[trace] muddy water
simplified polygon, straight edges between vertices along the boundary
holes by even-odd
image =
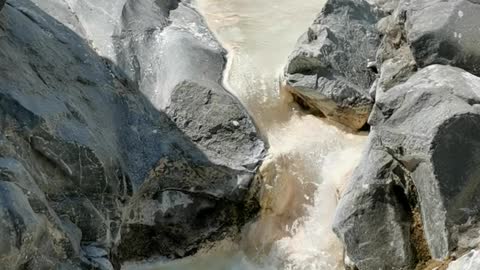
[[[329,270],[342,269],[343,252],[339,242],[331,230],[331,224],[338,197],[346,183],[349,175],[358,162],[365,136],[352,134],[324,120],[304,113],[292,103],[292,97],[282,89],[280,76],[289,54],[293,49],[297,39],[309,26],[324,4],[324,0],[197,0],[195,5],[219,40],[229,52],[229,61],[224,76],[224,84],[229,91],[240,99],[252,116],[262,135],[270,146],[269,154],[260,171],[263,177],[262,200],[262,213],[257,220],[246,226],[239,239],[219,243],[212,249],[203,251],[192,257],[170,262],[146,264],[140,269],[162,270],[251,270],[255,269],[274,270],[286,269],[305,270]],[[139,269],[136,265],[125,269]]]

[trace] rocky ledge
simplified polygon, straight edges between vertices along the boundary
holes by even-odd
[[[287,87],[299,103],[313,112],[343,124],[355,130],[360,129],[366,124],[373,102],[368,92],[375,79],[375,66],[370,66],[375,59],[376,50],[380,42],[380,33],[375,29],[375,24],[383,14],[364,1],[338,0],[336,1],[328,1],[319,16],[305,34],[299,39],[296,49],[290,56],[285,70]]]
[[[250,118],[237,99],[231,96],[220,83],[225,61],[225,52],[206,27],[202,19],[187,1],[79,0],[14,0],[0,3],[0,263],[4,269],[118,269],[123,261],[150,258],[155,256],[182,257],[195,252],[206,240],[213,240],[237,229],[256,213],[258,205],[255,195],[255,175],[265,149]]]
[[[362,160],[352,175],[349,187],[344,192],[337,208],[333,229],[344,244],[349,263],[346,268],[365,270],[381,269],[480,269],[480,257],[475,249],[479,248],[480,209],[479,205],[480,181],[480,76],[479,70],[480,40],[480,2],[468,0],[329,0],[319,17],[300,40],[288,63],[286,78],[291,91],[303,104],[329,118],[355,129],[360,128],[368,120],[371,130]]]

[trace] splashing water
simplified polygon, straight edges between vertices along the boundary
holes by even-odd
[[[351,134],[325,120],[304,113],[293,104],[291,96],[280,86],[282,69],[299,36],[306,30],[323,6],[326,0],[306,0],[302,1],[278,0],[197,0],[196,7],[205,18],[209,26],[229,53],[228,65],[224,75],[224,84],[243,104],[252,116],[260,132],[270,147],[268,156],[260,170],[264,182],[261,194],[262,211],[258,219],[245,227],[240,241],[223,241],[212,249],[201,251],[197,255],[179,260],[139,265],[126,265],[124,269],[175,270],[314,270],[329,270],[342,269],[343,251],[341,245],[331,229],[331,224],[338,198],[351,172],[358,163],[365,136]]]

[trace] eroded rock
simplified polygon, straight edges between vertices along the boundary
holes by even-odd
[[[22,262],[36,262],[42,258],[70,270],[79,267],[106,269],[119,266],[124,259],[140,259],[155,255],[184,256],[193,252],[207,239],[214,239],[244,223],[256,212],[257,203],[250,190],[256,169],[263,157],[264,146],[257,136],[255,127],[239,102],[227,93],[219,83],[225,62],[224,51],[213,38],[197,13],[185,3],[152,1],[153,10],[141,9],[139,1],[107,1],[93,5],[87,1],[41,1],[17,0],[5,5],[0,18],[0,131],[0,183],[13,183],[4,193],[22,200],[18,210],[37,224],[31,234],[48,240],[8,244],[13,233],[5,234],[5,248],[0,251],[0,259],[22,257],[19,261],[9,262],[13,269],[23,263],[22,269],[37,269],[34,264]],[[86,18],[110,8],[120,18],[96,18],[109,25],[104,32],[96,32],[92,24],[84,25]],[[106,252],[100,256],[85,251],[82,247],[93,246]],[[129,56],[141,51],[142,60],[133,65]],[[157,49],[168,53],[169,61],[159,61]],[[220,114],[211,121],[207,116],[207,107]],[[183,200],[195,202],[187,205],[173,203],[179,195]],[[129,48],[108,47],[125,41]],[[152,238],[159,248],[149,249]],[[175,250],[170,244],[183,241]],[[169,105],[168,114],[159,109]],[[136,250],[130,248],[130,244],[140,244]],[[163,106],[151,103],[160,100]],[[150,93],[160,93],[155,99]],[[6,227],[16,229],[16,223]],[[158,240],[168,235],[165,242]]]
[[[33,195],[28,195],[27,189],[24,191],[13,182],[8,182],[2,177],[0,180],[0,236],[0,261],[5,269],[30,269],[41,268],[45,269],[52,268],[62,263],[66,263],[66,257],[75,258],[75,251],[78,247],[73,247],[72,244],[78,244],[70,241],[57,222],[59,217],[54,216],[44,204],[42,209],[33,209],[31,200],[39,200]]]
[[[408,225],[400,231],[397,216],[404,216],[405,220],[412,219],[414,207],[418,206],[421,213],[421,220],[430,255],[436,259],[446,259],[461,241],[468,244],[468,235],[462,233],[468,229],[477,227],[480,216],[477,208],[478,202],[474,194],[478,194],[478,146],[480,142],[477,135],[480,130],[480,116],[477,104],[480,102],[480,79],[463,70],[449,66],[433,65],[421,70],[404,83],[394,87],[386,92],[377,93],[376,103],[370,119],[373,131],[370,135],[370,144],[361,164],[356,170],[354,180],[340,204],[334,228],[346,245],[349,255],[361,269],[374,269],[380,267],[399,269],[411,269],[416,261],[424,258],[402,256],[410,253],[410,246],[419,247],[413,238],[408,238]],[[406,196],[404,202],[392,207],[387,212],[393,215],[385,215],[385,211],[378,212],[376,207],[363,207],[368,201],[374,205],[382,205],[383,200],[373,196],[378,187],[370,184],[375,181],[379,182],[381,187],[394,184],[397,188],[389,197]],[[395,166],[379,167],[383,162],[376,155],[379,150],[381,157],[388,156]],[[365,231],[384,236],[367,242]],[[396,232],[396,238],[393,247],[385,240]],[[390,263],[382,266],[380,261],[374,258],[380,258]],[[395,252],[389,253],[394,246]],[[387,188],[380,188],[384,193]]]
[[[177,85],[178,86],[172,91],[171,103],[166,112],[182,131],[189,137],[208,155],[211,160],[215,160],[219,164],[223,164],[232,168],[245,168],[253,170],[258,166],[259,161],[259,157],[262,157],[264,149],[264,143],[258,138],[256,130],[250,118],[236,99],[232,95],[221,88],[208,88],[193,82],[185,81]]]
[[[374,25],[384,14],[364,0],[329,0],[326,4],[320,15],[306,33],[300,39],[295,50],[290,57],[285,72],[290,91],[308,107],[319,112],[332,120],[339,122],[356,130],[361,128],[366,122],[373,102],[369,96],[368,91],[376,76],[375,67],[370,65],[375,62],[375,55],[380,42],[380,36]]]
[[[416,258],[410,242],[411,234],[410,229],[412,222],[410,206],[404,190],[405,183],[402,183],[400,178],[404,176],[402,165],[382,147],[382,139],[374,133],[369,136],[369,141],[361,162],[352,175],[351,183],[345,192],[338,206],[333,226],[335,232],[345,245],[347,254],[359,269],[411,269]]]

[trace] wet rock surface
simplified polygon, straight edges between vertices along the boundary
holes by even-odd
[[[480,27],[480,21],[472,15],[479,5],[474,1],[370,1],[386,14],[375,25],[382,39],[376,50],[375,65],[379,73],[370,90],[374,103],[368,122],[372,126],[369,141],[360,164],[353,174],[350,185],[345,192],[339,204],[333,229],[345,245],[348,256],[359,269],[420,269],[431,259],[447,263],[450,256],[462,254],[478,246],[478,182],[479,142],[476,135],[479,131],[479,113],[478,108],[480,81],[476,64],[475,42],[479,32],[472,30]]]
[[[158,255],[180,257],[191,254],[207,239],[212,239],[240,226],[253,216],[258,207],[251,188],[256,169],[263,157],[264,146],[257,136],[255,127],[239,102],[227,93],[219,83],[225,62],[224,51],[208,31],[200,17],[187,3],[176,1],[106,1],[93,5],[88,1],[37,1],[20,0],[7,2],[0,14],[0,144],[0,206],[1,224],[0,262],[8,269],[107,269],[117,268],[125,259],[140,259]],[[98,14],[110,9],[112,18]],[[173,244],[184,243],[173,249]]]
[[[331,0],[326,3],[321,13],[310,28],[299,40],[295,50],[291,55],[285,70],[287,85],[296,98],[307,107],[335,121],[357,130],[365,125],[373,102],[367,92],[376,78],[374,62],[376,52],[380,42],[380,36],[375,26],[376,22],[383,16],[383,12],[381,12],[364,0]]]

